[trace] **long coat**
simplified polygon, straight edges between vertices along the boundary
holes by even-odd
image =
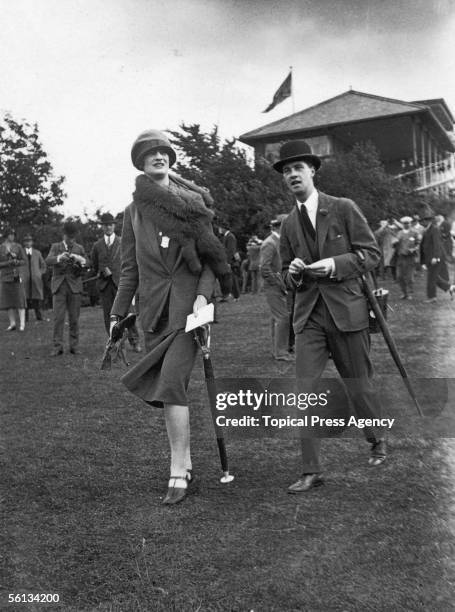
[[[73,293],[82,293],[83,289],[82,279],[77,267],[72,266],[65,262],[57,262],[58,256],[66,251],[64,242],[62,242],[52,244],[50,251],[45,261],[48,265],[53,267],[53,271],[51,283],[51,288],[53,295],[57,292],[62,283],[66,280]],[[86,258],[85,252],[83,246],[74,242],[70,252]]]
[[[43,300],[43,281],[42,277],[47,268],[46,264],[40,251],[32,247],[32,251],[30,259],[30,268],[29,265],[29,258],[25,251],[25,264],[21,269],[21,274],[23,279],[24,287],[27,299],[34,299]]]
[[[216,278],[208,266],[204,265],[200,276],[191,273],[180,251],[170,267],[167,262],[159,242],[159,230],[150,218],[142,215],[136,203],[132,202],[125,210],[121,242],[122,263],[117,295],[110,313],[122,316],[127,314],[133,297],[138,289],[140,297],[140,319],[144,331],[154,332],[164,312],[168,317],[168,329],[177,330],[185,327],[187,315],[191,313],[196,295],[204,295],[208,301],[212,294]]]
[[[109,248],[106,244],[104,235],[93,246],[91,254],[91,266],[95,274],[99,276],[97,283],[100,291],[104,290],[109,281],[109,277],[104,277],[103,272],[104,268],[108,267],[112,273],[112,280],[115,286],[118,287],[120,276],[121,254],[121,242],[119,237],[115,236],[114,240],[111,246]]]
[[[25,254],[22,246],[17,243],[12,243],[8,250],[5,243],[0,245],[0,280],[3,282],[15,282],[18,277],[23,278],[23,267],[25,263]],[[11,263],[14,259],[20,264],[16,266],[12,266]]]
[[[294,333],[301,333],[319,297],[323,299],[338,329],[343,332],[358,331],[368,327],[368,312],[366,299],[361,289],[358,278],[362,272],[372,270],[380,261],[380,252],[373,234],[363,214],[352,200],[341,198],[336,198],[319,192],[319,199],[316,226],[317,242],[320,259],[334,258],[336,270],[334,278],[325,277],[315,278],[305,276],[301,285],[297,287],[294,315]],[[288,270],[290,264],[296,256],[307,263],[313,261],[301,226],[299,209],[295,206],[283,223],[281,232],[280,247],[284,278],[290,288],[295,288],[295,283]],[[356,250],[361,250],[365,258],[364,265],[355,254]]]

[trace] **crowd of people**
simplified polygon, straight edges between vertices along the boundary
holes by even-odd
[[[274,167],[295,200],[293,210],[270,219],[270,233],[264,240],[252,235],[246,246],[246,256],[242,261],[235,234],[225,225],[219,223],[216,235],[211,228],[214,221],[213,202],[208,191],[171,172],[177,156],[165,134],[153,129],[139,135],[130,151],[133,165],[141,173],[136,179],[132,203],[125,209],[121,239],[115,233],[115,218],[108,212],[100,217],[101,236],[88,255],[76,240],[77,226],[69,220],[62,225],[62,240],[51,245],[46,259],[33,246],[33,237],[28,233],[19,245],[11,228],[6,231],[0,249],[0,308],[8,311],[9,325],[6,331],[24,331],[31,309],[38,321],[42,320],[43,276],[47,268],[52,269],[53,319],[53,357],[64,354],[64,322],[67,314],[69,323],[69,352],[79,354],[79,322],[84,269],[96,277],[106,334],[110,337],[115,324],[139,308],[146,355],[122,378],[126,386],[149,405],[163,408],[170,447],[170,478],[164,504],[173,505],[182,501],[194,480],[190,449],[189,406],[187,390],[198,346],[193,336],[184,332],[187,315],[196,314],[218,295],[221,301],[238,300],[243,292],[264,292],[270,312],[271,353],[276,360],[294,362],[297,380],[318,381],[330,356],[350,393],[356,415],[374,419],[382,412],[372,382],[367,301],[359,286],[358,276],[376,271],[384,278],[390,273],[402,290],[402,299],[412,299],[414,274],[426,269],[427,302],[435,303],[437,287],[453,296],[455,287],[450,278],[455,260],[453,227],[427,206],[422,215],[382,221],[374,234],[358,206],[349,199],[332,197],[316,190],[314,180],[322,162],[305,141],[297,140],[283,144]],[[290,494],[302,493],[322,484],[319,439],[302,437],[302,475],[287,489]],[[369,465],[381,465],[387,456],[385,431],[378,426],[364,429],[366,439],[371,445]],[[141,352],[138,329],[133,325],[127,336],[132,349]]]
[[[443,215],[435,214],[431,207],[426,205],[421,215],[404,216],[398,221],[393,218],[381,221],[379,228],[374,232],[381,251],[381,258],[377,274],[384,279],[390,274],[391,278],[399,284],[402,294],[400,299],[411,300],[414,296],[414,277],[417,272],[426,271],[426,303],[433,303],[437,301],[437,288],[449,293],[452,299],[455,291],[455,277],[454,273],[455,255],[455,222],[451,223]]]

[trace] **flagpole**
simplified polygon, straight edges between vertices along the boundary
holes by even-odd
[[[291,91],[292,109],[292,113],[295,114],[295,104],[294,93],[293,78],[292,72],[293,68],[294,67],[290,66],[291,80]]]

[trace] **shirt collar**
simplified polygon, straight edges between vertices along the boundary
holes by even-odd
[[[302,202],[298,200],[297,201],[297,205],[300,211],[302,205],[304,204],[308,211],[312,210],[316,210],[318,205],[318,193],[316,189],[314,189],[306,201]]]
[[[280,233],[279,233],[274,230],[271,231],[272,235],[277,236],[275,237],[280,238]]]

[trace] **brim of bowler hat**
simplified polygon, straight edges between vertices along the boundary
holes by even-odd
[[[163,149],[168,153],[169,157],[169,167],[171,167],[175,164],[176,160],[176,153],[172,148],[165,145],[160,145],[158,146],[154,145],[149,147],[144,147],[144,149],[140,151],[135,160],[133,164],[138,170],[143,171],[143,164],[145,156],[149,153],[156,149]],[[135,156],[135,150],[133,148],[131,155],[133,159]],[[138,143],[136,146],[139,148],[141,144],[146,144],[144,143]]]
[[[288,163],[299,160],[308,161],[314,166],[315,170],[319,169],[321,165],[321,161],[319,157],[311,154],[301,154],[280,160],[273,164],[273,167],[277,172],[282,173],[283,171],[283,166]]]

